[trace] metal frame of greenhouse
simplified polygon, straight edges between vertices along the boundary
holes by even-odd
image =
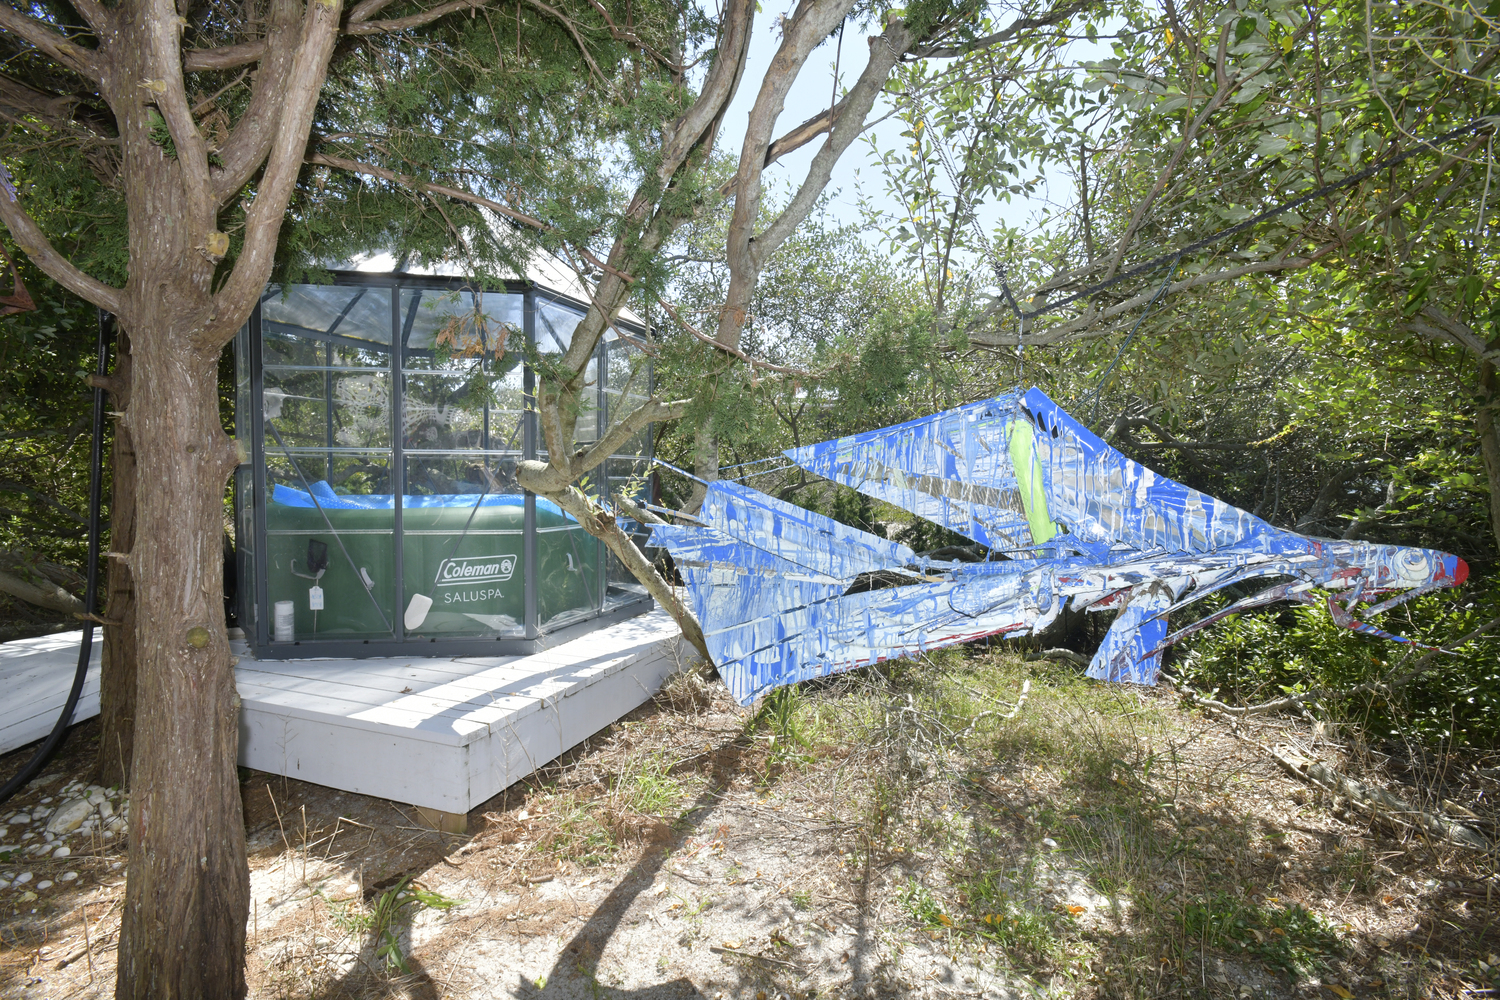
[[[238,592],[234,607],[252,657],[269,660],[326,657],[529,655],[650,609],[653,602],[600,542],[576,526],[541,530],[564,530],[574,553],[583,545],[594,545],[594,587],[586,582],[587,548],[576,562],[591,604],[547,619],[539,602],[538,497],[514,486],[513,462],[545,457],[534,405],[535,373],[526,359],[493,377],[510,379],[520,370],[521,411],[497,409],[484,399],[478,448],[422,449],[409,439],[408,396],[420,380],[462,379],[473,372],[443,369],[434,346],[411,347],[419,302],[501,296],[510,316],[520,305],[520,328],[532,350],[542,354],[561,350],[588,308],[586,287],[551,260],[535,261],[526,278],[478,287],[458,275],[402,270],[384,256],[348,269],[332,270],[333,285],[271,286],[236,341],[236,430],[250,458],[235,475]],[[430,634],[406,628],[402,612],[415,588],[406,564],[414,488],[411,465],[464,460],[483,464],[487,477],[492,464],[510,462],[512,496],[492,498],[524,507],[522,566],[525,612],[495,627],[450,634]],[[268,526],[268,510],[281,487],[303,495],[309,473],[331,479],[336,462],[371,457],[388,461],[391,581],[378,598],[364,567],[358,571],[370,600],[390,626],[388,631],[318,636],[299,625],[291,641],[278,640],[273,628],[271,582],[274,536],[300,533]],[[646,394],[650,388],[650,363],[630,341],[646,336],[645,323],[626,311],[596,347],[592,393],[594,420],[580,419],[577,444],[597,440],[614,418],[618,400],[632,406],[641,394],[625,397],[644,369]],[[321,345],[322,364],[289,364],[286,357],[267,355],[266,315],[299,291],[335,301],[340,289],[359,289],[324,330],[297,327],[296,346]],[[339,443],[335,426],[336,382],[349,379],[377,385],[381,377],[389,382],[388,444],[377,447]],[[268,422],[275,428],[283,399],[298,399],[314,411],[319,402],[312,393],[296,396],[279,388],[287,378],[313,384],[321,374],[326,437],[321,443],[298,439],[287,446],[275,431],[267,441]],[[654,492],[655,478],[649,475],[651,427],[633,440],[633,451],[608,457],[588,491],[608,496],[625,485]],[[366,321],[389,300],[389,342],[366,338],[354,343],[337,329],[364,296]],[[328,564],[356,569],[344,536],[330,519],[324,503],[312,502],[331,533]],[[518,418],[521,440],[497,448],[491,424],[496,413]],[[284,458],[297,477],[277,486],[267,466]],[[626,367],[634,374],[623,390],[613,379]],[[363,352],[357,365],[338,363],[350,351]],[[470,534],[468,525],[451,545],[454,553]],[[389,358],[383,367],[369,361],[384,350]],[[645,535],[640,526],[625,522],[626,530]]]

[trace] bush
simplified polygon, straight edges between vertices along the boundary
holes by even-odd
[[[1248,704],[1314,689],[1341,691],[1402,675],[1424,651],[1338,627],[1321,604],[1241,615],[1210,627],[1192,641],[1173,669],[1199,691],[1215,691],[1222,700]],[[1489,633],[1430,663],[1427,670],[1386,697],[1368,694],[1323,699],[1320,709],[1339,721],[1358,724],[1373,743],[1402,735],[1480,747],[1500,746],[1500,733],[1493,721],[1500,716],[1500,636]],[[1417,641],[1446,647],[1500,614],[1500,576],[1471,581],[1465,588],[1428,595],[1370,619],[1370,624]],[[1199,614],[1209,613],[1206,600]]]

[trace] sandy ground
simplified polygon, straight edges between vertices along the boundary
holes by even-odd
[[[465,835],[436,834],[401,805],[249,771],[241,772],[252,881],[247,972],[252,997],[703,997],[1210,996],[1227,998],[1477,1000],[1494,995],[1500,889],[1490,863],[1454,848],[1383,828],[1280,771],[1261,748],[1285,740],[1336,761],[1334,746],[1298,720],[1269,720],[1242,732],[1180,709],[1169,692],[1108,691],[1109,703],[1042,691],[966,758],[912,752],[921,732],[778,752],[773,728],[734,707],[717,689],[698,685],[644,707],[471,814]],[[125,848],[95,827],[61,860],[34,854],[0,864],[1,996],[57,999],[111,995]],[[86,782],[95,740],[92,722],[79,727],[47,775],[0,811],[45,813],[72,782]],[[1334,945],[1313,973],[1262,959],[1280,929],[1254,920],[1296,906]],[[1045,751],[1060,734],[1087,743],[1089,721],[1107,711],[1118,720],[1108,755],[1143,747],[1143,762],[1116,758],[1094,777]],[[1212,941],[1186,935],[1189,911],[1241,922]],[[1500,788],[1482,767],[1471,806]],[[855,696],[832,691],[814,705],[842,709]]]

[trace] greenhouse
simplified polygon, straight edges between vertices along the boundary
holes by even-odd
[[[536,377],[526,359],[564,352],[586,309],[588,288],[550,258],[535,261],[524,278],[481,289],[454,274],[407,271],[386,255],[334,272],[332,284],[270,285],[236,343],[236,431],[250,459],[235,477],[236,618],[255,657],[529,654],[651,607],[645,591],[601,544],[554,503],[521,490],[515,475],[520,460],[547,457],[530,402]],[[624,312],[597,347],[574,443],[584,447],[649,393],[651,370],[638,345],[646,329],[638,317]],[[579,484],[588,494],[649,496],[649,427]]]

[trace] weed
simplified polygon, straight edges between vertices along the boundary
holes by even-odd
[[[811,894],[807,891],[799,891],[792,894],[791,899],[792,904],[795,909],[801,911],[806,911],[812,908],[813,903]]]
[[[804,695],[795,686],[780,688],[771,693],[766,699],[754,722],[756,727],[767,730],[768,751],[767,770],[792,764],[800,766],[810,764],[814,759],[810,752],[817,742],[821,720]]]
[[[1181,916],[1183,935],[1186,942],[1254,955],[1266,963],[1292,973],[1305,974],[1319,969],[1342,951],[1342,941],[1328,923],[1299,904],[1282,907],[1275,905],[1253,905],[1227,893],[1215,892],[1185,904]]]
[[[943,909],[940,903],[927,888],[914,878],[910,878],[898,895],[900,901],[916,921],[928,929],[934,930],[954,927],[954,921]]]
[[[624,807],[647,816],[661,816],[672,812],[685,794],[681,785],[669,772],[670,766],[666,760],[659,756],[646,756],[632,774],[622,777],[617,781],[616,790],[622,794]]]
[[[1035,908],[1017,898],[1018,890],[1028,882],[1032,869],[1028,866],[1014,873],[1020,877],[1011,881],[998,872],[985,872],[962,882],[959,887],[970,914],[973,932],[980,938],[997,944],[1005,949],[1035,960],[1054,960],[1062,953],[1058,930],[1060,916],[1054,912]]]
[[[412,883],[409,877],[402,877],[397,883],[379,895],[368,910],[362,909],[355,900],[328,900],[334,924],[351,937],[369,934],[377,958],[383,961],[387,969],[394,968],[405,974],[411,971],[401,950],[400,929],[403,924],[408,925],[418,911],[424,908],[447,910],[464,902],[423,888]]]

